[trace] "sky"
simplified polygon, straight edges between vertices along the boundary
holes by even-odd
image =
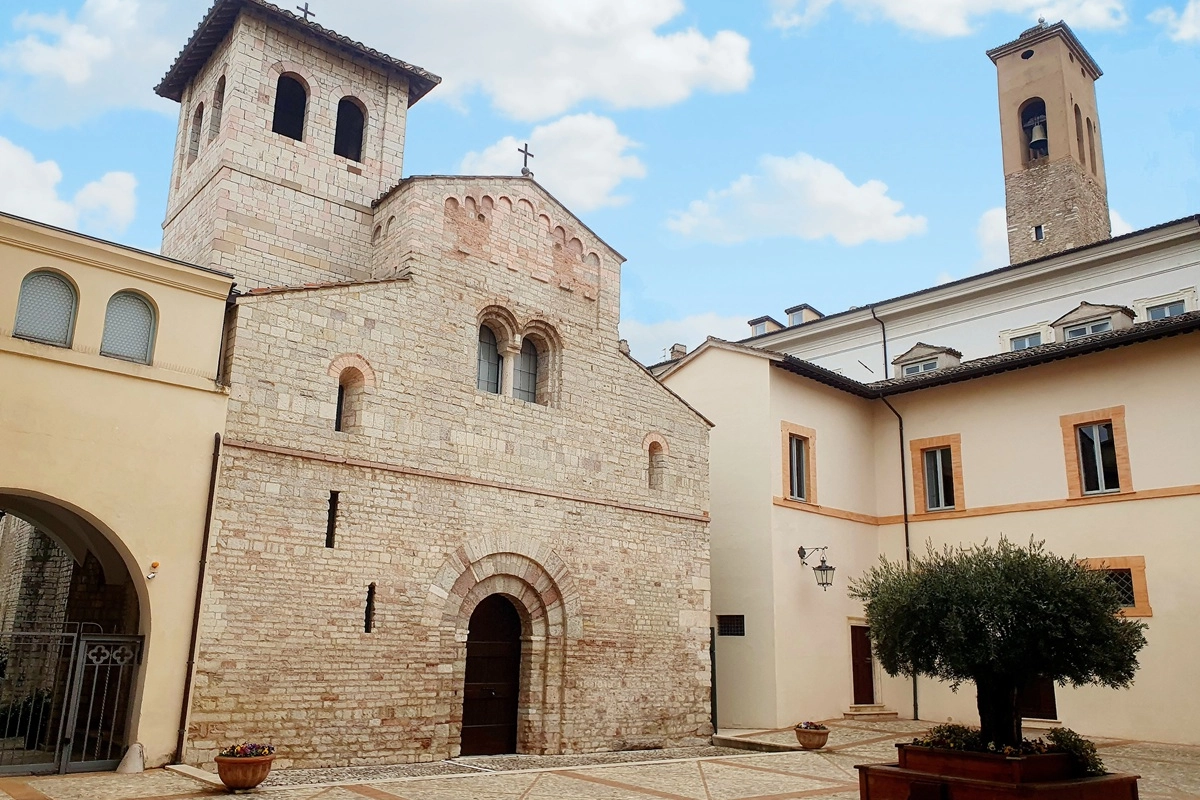
[[[805,302],[829,314],[1008,264],[995,69],[983,52],[1013,39],[1040,17],[1068,22],[1106,73],[1096,85],[1114,234],[1200,213],[1200,0],[572,0],[308,0],[320,24],[442,76],[444,82],[409,112],[404,174],[518,174],[518,145],[529,142],[536,178],[628,260],[623,269],[621,334],[644,363],[658,362],[675,341],[695,348],[707,335],[743,339],[747,320]],[[0,209],[152,251],[159,250],[178,107],[152,91],[211,3],[207,0],[6,0],[0,7]]]

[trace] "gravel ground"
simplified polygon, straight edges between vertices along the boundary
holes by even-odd
[[[475,773],[482,771],[495,772],[531,769],[577,767],[607,764],[744,755],[746,751],[730,748],[711,746],[686,747],[572,755],[528,755],[474,756],[433,763],[306,769],[273,770],[262,786],[275,787],[336,783],[374,782],[400,778]]]

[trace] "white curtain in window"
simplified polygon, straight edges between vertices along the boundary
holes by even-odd
[[[150,364],[154,327],[154,313],[147,301],[132,292],[123,292],[115,295],[108,301],[101,350],[102,355],[143,363]]]
[[[76,307],[76,297],[73,287],[61,276],[48,272],[36,272],[27,276],[22,283],[19,296],[17,313],[13,336],[65,347],[70,346]]]

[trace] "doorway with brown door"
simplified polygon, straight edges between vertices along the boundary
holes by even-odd
[[[870,628],[862,625],[852,625],[850,629],[851,633],[851,647],[853,694],[853,705],[871,705],[876,704],[874,678],[874,669],[871,652]]]
[[[482,600],[471,615],[467,638],[461,749],[461,755],[488,755],[516,753],[517,747],[521,654],[522,621],[513,603],[501,594],[493,594]]]

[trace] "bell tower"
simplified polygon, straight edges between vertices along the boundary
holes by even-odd
[[[1064,21],[1050,26],[1041,19],[1038,25],[1022,33],[1018,39],[986,52],[997,68],[1010,261],[1015,264],[1110,238],[1111,230],[1095,88],[1102,71]]]

